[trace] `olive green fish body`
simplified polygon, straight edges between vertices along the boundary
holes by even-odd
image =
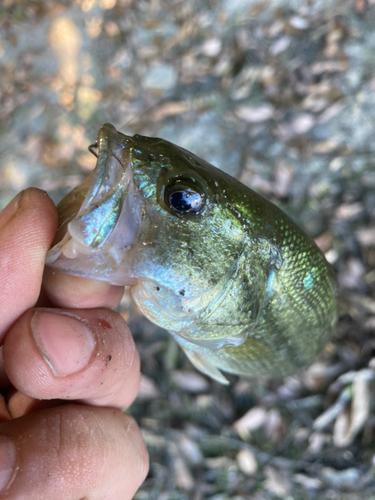
[[[200,365],[200,369],[211,376],[221,377],[217,372],[213,373],[212,366],[227,372],[244,375],[286,375],[304,367],[310,363],[328,340],[336,321],[335,279],[331,268],[313,240],[308,236],[279,209],[262,197],[239,183],[232,181],[234,188],[226,197],[227,206],[243,226],[243,238],[233,270],[232,280],[225,283],[235,299],[231,301],[228,297],[218,306],[215,321],[219,328],[226,331],[241,330],[246,332],[246,340],[238,346],[226,346],[216,350],[190,343],[191,332],[186,333],[187,339],[174,336],[193,362]],[[203,318],[202,323],[207,329],[207,320]]]
[[[235,313],[248,328],[248,335],[244,343],[236,347],[224,347],[219,350],[199,348],[175,338],[193,358],[209,360],[212,365],[224,371],[245,375],[286,375],[304,367],[310,363],[328,340],[336,321],[335,283],[333,275],[324,258],[313,242],[283,215],[274,220],[274,225],[279,226],[279,231],[276,229],[271,243],[261,238],[257,241],[251,239],[244,249],[241,268],[242,293],[241,298],[229,312]],[[255,322],[249,321],[252,312],[257,309],[259,313]],[[261,258],[253,258],[258,249]],[[255,262],[258,266],[255,271],[251,265]],[[258,294],[254,294],[256,284]],[[267,252],[269,260],[267,264]]]
[[[119,133],[110,125],[103,125],[98,136],[98,163],[83,203],[77,206],[73,218],[71,204],[78,198],[77,191],[61,203],[64,220],[69,212],[67,236],[50,252],[47,263],[64,272],[131,286],[132,296],[142,311],[149,319],[170,332],[200,370],[221,382],[227,383],[220,370],[241,375],[282,375],[296,371],[311,362],[328,339],[336,320],[335,281],[330,267],[315,243],[276,206],[236,180],[185,150],[163,140],[139,136],[129,137]]]

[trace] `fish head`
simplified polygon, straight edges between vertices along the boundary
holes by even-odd
[[[136,135],[132,137],[121,134],[112,125],[106,124],[100,128],[97,141],[97,165],[91,177],[66,197],[58,207],[61,225],[66,233],[62,240],[49,251],[46,265],[67,273],[104,281],[117,285],[131,285],[133,296],[147,317],[168,329],[182,329],[221,292],[223,281],[237,260],[243,246],[244,236],[243,225],[233,213],[235,205],[224,173],[185,150],[164,140]]]

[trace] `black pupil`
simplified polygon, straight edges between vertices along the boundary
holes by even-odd
[[[183,212],[198,212],[202,207],[202,197],[199,193],[187,188],[183,188],[185,189],[177,190],[170,195],[170,202],[173,208],[178,211]]]

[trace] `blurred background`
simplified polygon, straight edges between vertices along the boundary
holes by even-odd
[[[56,203],[95,167],[95,159],[88,151],[101,124],[108,121],[127,134],[159,136],[184,147],[236,177],[283,208],[314,237],[338,275],[340,320],[333,338],[314,365],[298,376],[277,380],[247,380],[232,376],[230,387],[221,386],[195,371],[167,333],[142,318],[126,294],[120,311],[130,325],[141,355],[143,376],[140,397],[130,410],[141,426],[151,457],[150,475],[136,497],[140,500],[315,499],[350,500],[375,498],[375,210],[375,0],[80,0],[50,1],[1,0],[0,9],[0,210],[18,191],[32,185],[46,190]]]

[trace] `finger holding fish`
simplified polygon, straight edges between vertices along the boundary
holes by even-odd
[[[122,297],[124,289],[120,286],[111,285],[105,282],[69,275],[47,267],[44,272],[43,283],[43,287],[48,297],[56,307],[75,308],[87,308],[106,307],[112,309],[116,308]]]

